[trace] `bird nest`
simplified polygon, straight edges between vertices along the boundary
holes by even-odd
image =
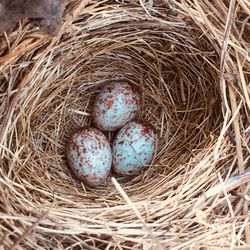
[[[42,35],[24,19],[12,32],[1,34],[0,47],[0,180],[1,184],[0,209],[0,241],[3,249],[174,249],[244,246],[250,244],[248,207],[249,203],[250,175],[248,168],[250,164],[250,94],[249,21],[250,8],[248,0],[218,1],[195,1],[189,0],[177,1],[72,1],[68,4],[61,29],[56,37]],[[73,132],[83,126],[91,125],[91,111],[96,95],[105,84],[118,81],[131,83],[140,87],[143,106],[138,118],[151,122],[156,127],[159,142],[154,161],[148,169],[137,177],[120,177],[111,172],[106,187],[101,189],[89,188],[74,177],[67,164],[66,153],[67,142]],[[110,140],[113,134],[108,132],[107,136]]]

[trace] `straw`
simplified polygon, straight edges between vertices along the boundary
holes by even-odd
[[[213,249],[246,249],[250,246],[249,229],[249,177],[250,149],[249,26],[250,5],[248,0],[222,1],[189,0],[155,1],[104,1],[69,1],[58,36],[54,37],[43,35],[26,21],[22,21],[11,31],[1,35],[0,46],[0,163],[0,249]],[[90,188],[77,180],[71,172],[66,159],[66,148],[69,137],[80,127],[91,124],[91,109],[96,96],[105,84],[118,81],[136,84],[141,90],[143,106],[138,118],[151,122],[157,130],[159,145],[154,161],[146,170],[136,177],[122,177],[111,173],[107,181],[107,186],[101,190]],[[107,134],[108,139],[114,134]]]

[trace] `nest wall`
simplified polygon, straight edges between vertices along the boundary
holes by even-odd
[[[67,7],[60,33],[55,37],[43,35],[24,20],[12,31],[1,36],[0,47],[0,156],[1,167],[0,171],[1,193],[0,217],[1,223],[0,232],[2,249],[174,249],[243,246],[250,244],[249,227],[248,199],[250,175],[248,171],[249,163],[250,118],[249,83],[249,21],[250,7],[247,1],[231,1],[230,5],[223,1],[184,1],[72,1]],[[139,117],[151,122],[157,130],[159,145],[154,161],[146,171],[135,177],[121,177],[111,174],[106,187],[100,190],[87,187],[76,179],[69,169],[65,153],[67,142],[74,131],[83,126],[91,125],[91,111],[96,95],[105,84],[116,81],[133,83],[140,88],[143,104]],[[110,142],[114,134],[106,133]]]

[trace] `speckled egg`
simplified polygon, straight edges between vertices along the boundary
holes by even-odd
[[[143,122],[133,121],[124,126],[118,133],[114,141],[113,146],[113,168],[115,172],[121,175],[135,175],[140,173],[144,169],[151,164],[156,150],[157,144],[157,137],[154,129],[149,123]]]
[[[112,157],[111,148],[107,139],[102,132],[94,128],[85,128],[76,132],[71,139],[68,147],[67,154],[68,161],[71,168],[75,175],[82,181],[90,186],[97,187],[106,183],[106,179],[110,171],[112,162]]]
[[[93,112],[93,122],[100,130],[105,131],[114,131],[122,127],[129,122],[135,118],[140,108],[140,95],[136,87],[130,84],[126,83],[112,83],[105,86],[102,91],[98,95],[94,105]]]

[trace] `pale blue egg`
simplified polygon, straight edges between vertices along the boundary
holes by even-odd
[[[138,91],[136,87],[130,84],[126,83],[112,83],[105,86],[101,91],[97,97],[93,109],[93,122],[100,130],[105,131],[114,131],[122,127],[127,123],[134,119],[138,113],[140,106],[140,96]]]
[[[106,180],[111,168],[112,161],[112,157],[111,148],[107,139],[103,133],[98,130],[94,128],[85,128],[76,132],[72,137],[69,144],[67,154],[68,161],[71,168],[75,175],[82,181],[91,186],[97,187],[101,185],[105,184]]]
[[[113,146],[113,168],[116,173],[123,175],[133,175],[138,174],[144,169],[151,164],[154,156],[157,145],[157,139],[155,131],[153,127],[148,123],[143,122],[133,121],[124,126],[118,133],[114,141]]]

